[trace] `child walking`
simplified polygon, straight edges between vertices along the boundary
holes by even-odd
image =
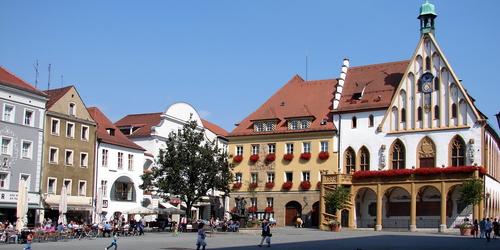
[[[26,240],[27,242],[27,247],[23,249],[26,250],[31,250],[32,237],[32,233],[29,233],[27,236]]]
[[[175,237],[179,236],[178,235],[179,228],[177,224],[175,224],[174,228],[173,232],[174,231],[173,237],[174,236]]]
[[[117,240],[118,238],[117,233],[113,236],[113,240],[111,242],[110,246],[106,247],[105,250],[106,250],[110,248],[114,245],[115,246],[114,250],[117,250]]]
[[[207,245],[205,240],[206,236],[206,234],[203,229],[204,225],[204,223],[199,223],[198,228],[199,228],[198,231],[197,244],[196,242],[197,248],[197,250],[201,249],[200,248],[200,246],[202,246],[202,250],[203,248],[204,250]]]

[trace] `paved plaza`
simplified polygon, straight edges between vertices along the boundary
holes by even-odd
[[[207,237],[208,249],[237,249],[241,250],[272,249],[302,250],[325,249],[350,249],[354,250],[361,249],[365,250],[376,249],[484,249],[500,249],[500,239],[491,239],[491,243],[483,239],[474,239],[470,236],[461,236],[455,231],[443,234],[432,231],[411,233],[386,230],[376,231],[343,230],[339,232],[322,231],[317,229],[286,227],[272,228],[272,246],[260,248],[256,245],[260,244],[260,230],[250,230],[239,233],[216,233],[215,237]],[[145,236],[121,237],[118,241],[119,250],[179,249],[196,249],[195,243],[197,235],[195,232],[189,233],[182,233],[173,238],[171,232],[148,232]],[[98,238],[94,240],[82,239],[84,240],[73,239],[68,241],[33,243],[32,249],[37,250],[72,249],[80,249],[84,250],[97,249],[101,250],[110,244],[111,238]],[[9,245],[0,245],[0,250],[23,249],[26,245],[7,244]]]

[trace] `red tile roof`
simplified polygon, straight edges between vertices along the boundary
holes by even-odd
[[[105,143],[139,150],[146,151],[145,149],[128,139],[97,107],[92,107],[87,109],[92,117],[98,124],[97,136],[99,140]],[[113,129],[115,133],[114,132],[114,137],[108,133],[107,129]]]
[[[282,133],[289,133],[309,131],[314,131],[337,130],[332,121],[332,116],[330,113],[338,79],[331,79],[311,81],[304,81],[300,76],[296,75],[270,98],[255,111],[238,124],[236,128],[228,135],[231,136]],[[312,117],[313,121],[310,128],[305,130],[287,130],[287,118],[302,118],[304,117]],[[265,121],[276,120],[277,124],[275,131],[271,132],[253,132],[253,121]],[[326,124],[322,125],[321,124],[323,118],[327,118]]]
[[[223,136],[227,136],[228,134],[228,132],[219,126],[216,125],[203,119],[201,119],[202,122],[204,127],[208,130],[212,132],[217,135]]]
[[[70,90],[75,86],[70,85],[72,86],[69,86],[57,89],[49,90],[45,90],[46,94],[47,93],[49,100],[46,105],[46,108],[49,109],[62,97]]]
[[[0,82],[2,83],[16,88],[25,90],[30,92],[44,96],[46,96],[46,93],[33,86],[28,83],[1,66],[0,67]]]
[[[410,61],[402,61],[369,65],[348,68],[342,95],[338,109],[343,112],[367,109],[387,108],[390,104],[395,91],[398,87],[403,76],[408,66]],[[361,99],[355,100],[352,96],[362,93]]]

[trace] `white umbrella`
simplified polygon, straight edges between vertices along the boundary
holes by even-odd
[[[99,188],[97,192],[96,203],[96,211],[95,209],[96,215],[96,223],[101,223],[102,219],[102,214],[103,196],[103,192],[102,188]]]
[[[148,215],[157,214],[161,212],[155,210],[144,207],[138,207],[136,208],[124,211],[123,212],[123,213],[128,214],[135,214]]]
[[[60,199],[59,210],[59,214],[58,223],[62,223],[64,225],[68,224],[67,223],[66,215],[67,211],[67,189],[65,185],[63,185],[61,190]]]
[[[25,181],[25,179],[21,178],[19,182],[18,194],[17,207],[17,214],[16,229],[20,232],[23,227],[25,227],[27,223],[27,219],[26,215],[28,210],[28,193]]]

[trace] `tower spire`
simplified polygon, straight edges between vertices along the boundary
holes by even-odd
[[[426,3],[421,6],[420,9],[420,16],[419,14],[418,18],[420,21],[420,26],[421,36],[424,34],[429,33],[433,33],[431,34],[435,35],[435,21],[434,21],[437,16],[434,5],[429,3],[428,0],[426,0]]]

